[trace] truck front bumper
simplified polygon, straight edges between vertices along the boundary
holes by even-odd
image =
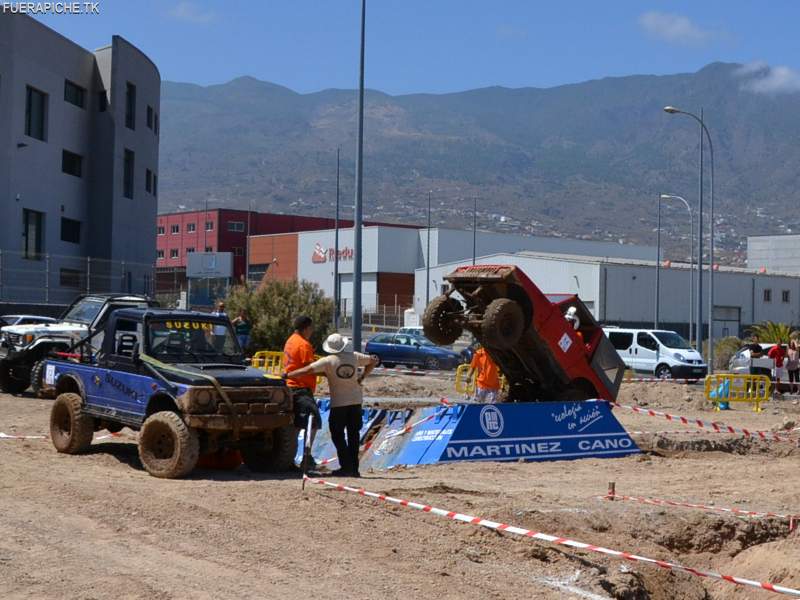
[[[677,365],[670,368],[674,379],[690,379],[688,380],[704,379],[708,370],[706,365]]]
[[[272,414],[238,415],[238,431],[262,431],[274,429],[293,423],[293,415],[288,413]],[[234,429],[234,418],[229,415],[213,414],[198,415],[186,414],[183,418],[189,427],[208,430],[230,431]]]

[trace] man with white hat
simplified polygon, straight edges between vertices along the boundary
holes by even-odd
[[[361,385],[363,380],[375,367],[376,362],[371,356],[354,351],[348,346],[350,339],[337,333],[332,333],[323,344],[323,348],[329,355],[314,362],[305,367],[288,373],[288,377],[292,378],[308,374],[322,374],[328,379],[330,391],[330,406],[329,425],[331,438],[336,448],[340,467],[332,475],[359,477],[359,457],[360,431],[362,424],[362,407],[363,393]],[[365,368],[359,376],[359,367]]]

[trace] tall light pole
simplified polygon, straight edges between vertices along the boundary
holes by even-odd
[[[690,343],[693,338],[693,316],[694,311],[693,307],[694,291],[694,220],[691,207],[687,201],[681,196],[670,194],[662,194],[660,199],[665,200],[673,199],[680,200],[686,206],[690,219],[690,235],[689,239],[690,243],[689,284],[689,337]]]
[[[657,220],[657,244],[656,267],[655,303],[654,310],[654,329],[659,329],[659,310],[660,288],[660,265],[661,261],[660,248],[661,226],[661,195],[658,199]]]
[[[427,229],[426,238],[427,238],[426,261],[426,308],[430,301],[430,246],[431,224],[431,190],[428,194]]]
[[[477,206],[478,200],[477,195],[474,199],[473,222],[473,244],[472,263],[473,267],[476,263],[476,238],[477,216]]]
[[[336,163],[336,196],[335,219],[335,248],[334,271],[334,329],[338,331],[339,323],[340,300],[339,287],[339,220],[340,198],[340,148],[337,146]]]
[[[253,206],[252,197],[249,201],[249,207],[247,225],[246,250],[245,281],[245,286],[249,288],[250,280],[250,272],[251,256],[250,252],[251,222],[251,218]]]
[[[703,132],[709,144],[710,162],[710,213],[709,268],[709,294],[708,353],[707,362],[709,374],[713,373],[714,367],[713,325],[714,295],[714,153],[712,139],[703,119],[703,111],[700,117],[692,113],[670,106],[665,106],[664,111],[670,114],[684,114],[694,119],[699,123],[701,130],[701,161],[700,165],[701,171],[701,177],[700,200],[698,222],[698,263],[699,267],[698,288],[698,314],[702,315],[702,300],[701,296],[702,282],[702,158],[702,138]],[[702,316],[700,316],[697,323],[702,323]],[[698,332],[698,338],[702,339],[702,333]]]
[[[363,209],[362,205],[363,187],[363,133],[364,111],[364,82],[365,60],[365,24],[366,0],[362,0],[361,7],[360,69],[359,78],[358,121],[356,171],[355,209],[354,222],[354,254],[353,277],[353,316],[352,320],[353,332],[353,350],[361,351],[361,315],[362,258],[362,219]]]

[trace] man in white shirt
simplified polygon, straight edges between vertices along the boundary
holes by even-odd
[[[340,467],[331,475],[359,477],[359,458],[360,432],[362,424],[362,403],[363,399],[362,380],[372,371],[376,363],[371,356],[347,349],[349,338],[333,332],[323,344],[323,349],[330,354],[300,369],[288,373],[288,377],[292,378],[312,373],[324,375],[328,379],[330,391],[330,406],[329,425],[331,438],[336,448]],[[359,376],[359,367],[364,367],[363,373]]]

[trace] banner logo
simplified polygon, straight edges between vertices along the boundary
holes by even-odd
[[[501,435],[503,431],[504,423],[503,415],[499,409],[492,405],[487,405],[480,411],[479,419],[480,425],[486,435],[490,437],[497,437]]]

